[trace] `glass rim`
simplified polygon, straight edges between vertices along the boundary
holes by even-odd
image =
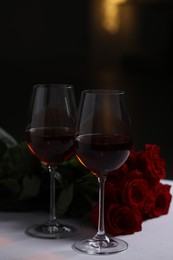
[[[33,88],[39,88],[37,87],[44,88],[68,88],[66,89],[70,88],[74,88],[74,85],[66,83],[37,83],[33,85]]]
[[[108,95],[115,94],[125,94],[125,91],[124,90],[114,89],[86,89],[82,91],[85,95],[85,93],[92,94],[110,94]]]

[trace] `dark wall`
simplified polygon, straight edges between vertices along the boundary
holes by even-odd
[[[154,143],[159,145],[167,164],[167,174],[169,178],[173,178],[173,137],[172,115],[173,105],[171,93],[173,82],[172,66],[173,54],[173,6],[172,1],[129,1],[119,6],[119,18],[121,23],[120,30],[115,34],[110,34],[100,26],[102,20],[99,16],[99,11],[101,0],[51,1],[32,0],[28,1],[12,1],[7,0],[0,4],[0,83],[1,87],[0,102],[0,126],[9,132],[19,141],[24,140],[24,131],[30,93],[33,85],[37,83],[52,82],[67,82],[75,85],[77,100],[79,100],[81,91],[86,88],[98,87],[126,89],[128,95],[129,105],[133,125],[134,137],[134,144],[137,149],[143,149],[146,143]]]
[[[37,83],[54,82],[62,82],[74,84],[77,88],[79,84],[82,88],[86,78],[87,70],[88,46],[88,27],[87,23],[88,7],[87,1],[45,1],[39,0],[13,1],[6,0],[1,3],[0,14],[1,19],[0,26],[0,83],[1,87],[0,104],[0,125],[14,136],[20,141],[24,138],[25,117],[27,112],[29,97],[33,85]]]
[[[173,1],[130,1],[130,0],[118,7],[120,27],[116,34],[111,34],[101,28],[100,23],[98,18],[94,16],[92,21],[95,26],[92,30],[92,74],[95,85],[112,88],[120,88],[126,90],[128,96],[129,104],[133,127],[134,139],[134,145],[136,149],[143,149],[146,143],[158,144],[161,149],[161,155],[165,158],[167,165],[167,176],[172,179],[173,177],[173,140],[172,136],[173,130],[172,117],[173,105],[172,98],[173,74]],[[95,0],[95,6],[94,13],[97,14],[99,0]]]

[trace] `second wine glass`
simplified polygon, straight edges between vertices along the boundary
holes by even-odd
[[[50,174],[50,212],[48,221],[45,223],[31,226],[26,230],[26,234],[34,237],[47,238],[57,238],[69,236],[75,232],[75,228],[68,225],[64,225],[57,220],[55,204],[55,175],[58,174],[58,165],[72,156],[74,152],[74,138],[76,119],[76,105],[74,87],[70,85],[62,84],[38,84],[33,86],[33,90],[30,104],[28,122],[25,130],[27,143],[30,150],[39,160],[43,164],[47,166]]]
[[[99,186],[99,207],[98,230],[94,237],[81,240],[82,241],[77,241],[71,246],[74,250],[82,253],[94,255],[105,255],[120,252],[126,250],[128,246],[126,242],[118,238],[109,237],[105,232],[104,219],[104,189],[107,176],[122,166],[129,156],[132,145],[132,139],[129,115],[126,102],[126,95],[124,91],[112,90],[98,90],[86,90],[82,92],[81,99],[79,105],[79,111],[77,121],[76,134],[75,139],[76,155],[79,160],[92,174],[98,178]]]

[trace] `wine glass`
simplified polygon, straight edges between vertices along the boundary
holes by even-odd
[[[86,239],[74,242],[72,248],[76,251],[87,254],[94,255],[104,255],[111,254],[123,251],[128,248],[128,244],[123,240],[109,236],[105,233],[104,218],[104,195],[105,183],[107,176],[115,170],[121,167],[128,157],[132,146],[131,124],[129,114],[127,109],[126,94],[124,91],[119,90],[93,89],[89,90],[84,90],[81,95],[77,120],[75,139],[75,148],[76,156],[81,163],[95,176],[98,178],[99,186],[99,207],[98,230],[96,234],[91,238]]]
[[[38,225],[34,225],[26,229],[26,234],[34,237],[43,238],[60,238],[68,237],[76,231],[74,227],[59,223],[56,216],[55,199],[55,187],[56,175],[61,176],[58,172],[58,165],[64,161],[69,159],[74,153],[74,139],[76,120],[76,106],[74,88],[72,85],[64,84],[38,84],[33,86],[32,94],[30,104],[28,120],[27,125],[25,130],[27,143],[30,150],[40,161],[43,165],[47,166],[50,176],[50,212],[48,222]]]

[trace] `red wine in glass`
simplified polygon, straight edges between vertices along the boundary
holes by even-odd
[[[88,238],[74,242],[72,246],[73,249],[78,252],[90,255],[106,255],[120,252],[127,249],[128,245],[125,241],[118,238],[112,238],[105,233],[104,220],[104,192],[106,179],[109,174],[120,168],[129,156],[132,145],[132,139],[130,119],[126,101],[126,95],[124,91],[119,90],[95,89],[84,90],[81,95],[78,110],[75,139],[75,150],[76,156],[79,160],[92,174],[98,178],[99,186],[99,206],[98,229],[96,234],[92,238]]]
[[[28,146],[31,151],[40,161],[47,165],[56,165],[63,162],[63,161],[67,160],[73,155],[74,151],[74,130],[69,128],[54,128],[48,127],[50,128],[38,128],[34,129],[34,128],[27,131],[26,132],[26,138]]]
[[[95,175],[99,177],[101,175],[107,175],[113,171],[121,167],[123,163],[127,160],[128,156],[129,156],[132,145],[132,140],[128,136],[122,135],[112,135],[93,134],[78,136],[75,143],[77,159],[83,164]]]
[[[58,169],[59,164],[70,158],[74,153],[74,137],[76,122],[76,106],[74,88],[73,86],[66,84],[38,84],[33,86],[27,123],[25,131],[27,144],[30,150],[33,154],[42,164],[48,168],[50,176],[50,212],[48,220],[42,224],[37,224],[27,228],[26,233],[28,235],[39,238],[64,238],[73,235],[76,231],[76,229],[70,225],[64,225],[57,220],[55,202],[56,197],[55,194],[55,186],[56,176],[60,176]]]

